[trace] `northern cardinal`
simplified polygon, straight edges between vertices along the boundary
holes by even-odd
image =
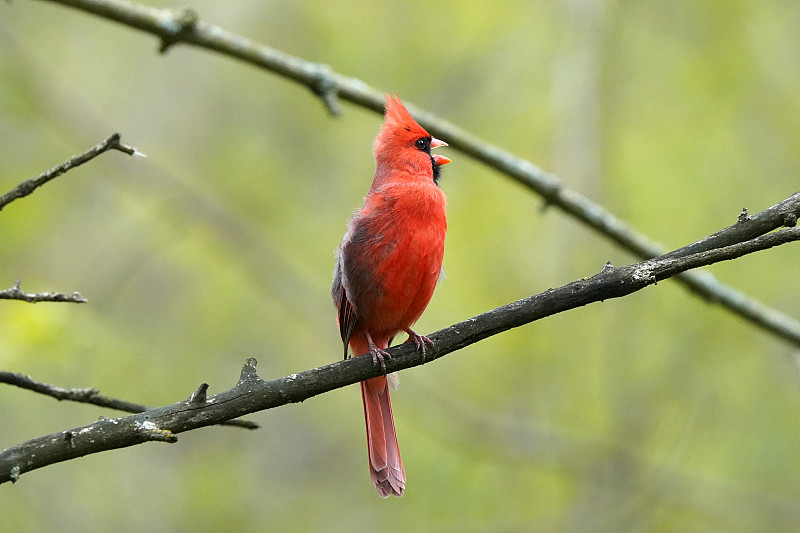
[[[441,166],[451,162],[448,158],[431,153],[431,149],[448,145],[429,134],[414,120],[399,99],[386,94],[385,120],[374,142],[373,151],[376,162],[375,176],[362,206],[350,218],[347,231],[336,253],[337,262],[332,285],[332,297],[338,312],[338,321],[346,359],[348,344],[354,355],[370,354],[375,365],[380,365],[385,374],[385,360],[390,358],[387,348],[395,335],[405,331],[424,356],[426,345],[433,345],[430,340],[411,329],[429,303],[441,271],[446,230],[446,197],[438,185]],[[405,486],[405,473],[398,446],[391,407],[387,375],[361,382],[366,427],[370,476],[380,496],[402,496]]]

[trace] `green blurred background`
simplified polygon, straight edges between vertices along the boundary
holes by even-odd
[[[669,282],[630,296],[562,314],[481,342],[429,365],[404,372],[392,400],[409,483],[404,499],[380,500],[368,478],[361,399],[355,386],[251,417],[262,429],[209,428],[180,435],[176,445],[149,444],[74,460],[23,475],[17,485],[0,485],[2,530],[19,531],[796,531],[800,515],[800,384],[796,350]],[[342,350],[328,291],[335,248],[372,178],[371,143],[382,117],[345,103],[343,117],[333,120],[308,89],[232,60],[179,45],[160,57],[154,37],[56,5],[20,0],[0,5],[0,193],[117,132],[149,158],[108,153],[0,212],[0,287],[21,279],[27,291],[79,291],[91,301],[87,305],[0,303],[0,367],[66,387],[98,387],[104,394],[157,406],[185,399],[204,380],[215,393],[234,385],[245,358],[255,356],[263,378],[273,378],[338,360]],[[669,248],[684,245],[734,222],[743,206],[755,214],[800,188],[800,4],[789,0],[501,2],[218,2],[207,0],[149,5],[196,8],[203,20],[387,90],[541,166]],[[596,272],[607,260],[619,265],[635,260],[508,179],[452,150],[444,151],[452,160],[441,183],[449,199],[449,231],[445,260],[447,276],[416,329],[429,333],[480,312]],[[0,385],[0,448],[118,414]],[[708,269],[724,281],[795,317],[800,316],[799,248],[786,246]]]

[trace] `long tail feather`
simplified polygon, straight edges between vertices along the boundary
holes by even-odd
[[[406,478],[397,440],[393,418],[390,399],[388,381],[386,376],[380,376],[360,383],[365,416],[370,476],[380,496],[385,498],[391,495],[402,496],[404,491]],[[355,353],[366,353],[366,348],[362,351],[357,350],[361,346],[353,346]]]
[[[380,376],[361,383],[362,395],[367,431],[367,441],[369,456],[370,476],[380,496],[385,498],[391,495],[402,496],[405,486],[405,473],[401,458],[396,436],[391,407],[387,377]]]

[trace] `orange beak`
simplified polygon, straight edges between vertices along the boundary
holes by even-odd
[[[432,158],[433,158],[437,165],[441,166],[452,162],[452,160],[446,157],[436,154],[432,154]],[[439,147],[445,147],[449,145],[447,143],[434,137],[431,137],[431,149]]]

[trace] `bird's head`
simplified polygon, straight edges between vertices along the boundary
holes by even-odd
[[[438,182],[441,166],[451,162],[449,158],[436,154],[431,154],[432,149],[443,146],[448,146],[445,142],[433,137],[413,119],[405,107],[397,96],[393,97],[387,94],[386,99],[384,123],[374,142],[374,153],[378,167],[387,170],[410,168],[415,175],[421,175]]]

